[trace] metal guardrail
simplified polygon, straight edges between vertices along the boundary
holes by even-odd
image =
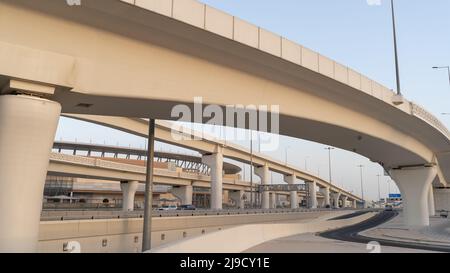
[[[52,210],[44,210],[41,214],[41,221],[59,221],[82,220],[131,219],[136,219],[143,218],[144,211],[125,212],[114,210],[74,210],[70,211]],[[247,209],[245,210],[205,210],[185,211],[181,210],[167,211],[163,211],[153,210],[152,215],[154,217],[162,218],[177,217],[223,216],[232,215],[258,215],[277,214],[300,213],[311,213],[327,211],[335,211],[338,209],[271,209],[267,210],[255,209]],[[351,208],[346,208],[344,209],[339,209],[340,211],[355,210]]]

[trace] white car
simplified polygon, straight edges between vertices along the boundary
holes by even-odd
[[[177,210],[177,206],[175,205],[167,205],[163,206],[159,208],[158,209],[158,210],[163,211],[168,211]]]

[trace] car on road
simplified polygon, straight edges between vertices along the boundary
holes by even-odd
[[[448,214],[449,212],[445,210],[441,210],[440,213],[440,217],[443,218],[448,218]]]
[[[393,206],[391,205],[386,205],[385,207],[385,211],[393,211]]]
[[[196,207],[193,205],[182,205],[178,207],[178,210],[196,210]]]
[[[168,211],[177,210],[177,206],[175,205],[165,205],[157,209],[160,211]]]

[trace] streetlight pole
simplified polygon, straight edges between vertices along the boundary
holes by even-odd
[[[391,1],[392,20],[393,28],[394,48],[395,59],[396,77],[397,91],[397,95],[399,96],[403,95],[401,93],[400,79],[399,66],[398,55],[397,40],[396,27],[395,16],[394,1],[392,0]]]
[[[436,66],[432,68],[435,69],[447,69],[448,73],[449,83],[450,86],[450,66],[439,66],[441,67]]]
[[[363,169],[364,165],[358,165],[357,167],[361,168],[360,169],[360,173],[361,189],[361,195],[363,202],[364,205],[365,203],[364,195],[363,180]]]
[[[381,198],[380,187],[380,179],[381,175],[379,174],[377,174],[378,189],[378,202],[381,202]]]
[[[254,206],[253,197],[254,193],[253,188],[253,132],[254,131],[250,130],[250,190],[251,188],[250,197],[251,197],[250,200],[251,207],[253,210]]]
[[[391,192],[390,191],[390,180],[387,181],[388,187],[388,195],[387,199],[389,202]],[[387,201],[386,203],[388,203]]]
[[[328,150],[329,158],[329,180],[330,184],[334,184],[332,182],[332,173],[331,158],[331,150],[334,150],[334,148],[330,147],[328,147],[324,149]]]
[[[305,171],[308,171],[308,167],[307,160],[309,159],[308,155],[306,158],[305,156]]]
[[[147,155],[146,168],[145,198],[145,201],[143,225],[143,229],[142,252],[151,250],[151,242],[152,222],[153,188],[153,179],[154,157],[155,129],[155,119],[149,119]]]
[[[288,165],[288,150],[290,147],[291,146],[287,146],[286,148],[285,146],[285,165]]]

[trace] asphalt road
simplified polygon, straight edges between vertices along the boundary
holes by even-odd
[[[392,211],[384,211],[367,220],[357,224],[339,229],[325,232],[318,235],[324,238],[337,240],[358,243],[366,244],[372,241],[377,241],[381,246],[385,246],[405,248],[422,250],[442,252],[450,252],[450,246],[444,246],[428,244],[424,243],[402,242],[375,238],[371,238],[359,235],[358,233],[380,225],[390,220],[398,215],[398,212]]]

